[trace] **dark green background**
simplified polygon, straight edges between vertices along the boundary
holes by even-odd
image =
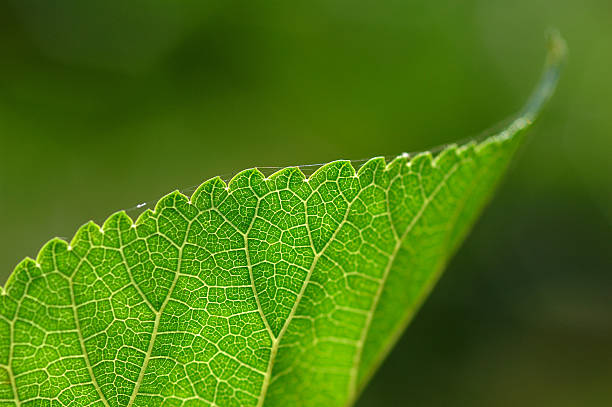
[[[611,406],[612,397],[612,4],[609,0],[349,1],[164,1],[0,0],[0,278],[3,282],[20,259],[33,255],[52,236],[70,237],[89,218],[101,222],[112,212],[155,200],[173,189],[186,189],[210,177],[258,165],[286,166],[421,150],[481,133],[519,108],[536,82],[544,56],[544,31],[556,26],[569,42],[570,58],[556,95],[534,129],[499,192],[428,301],[364,395],[358,406]]]

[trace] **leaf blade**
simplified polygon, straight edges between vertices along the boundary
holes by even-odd
[[[145,211],[135,223],[122,211],[111,216],[101,228],[91,222],[81,227],[70,244],[56,238],[42,248],[36,260],[27,259],[18,265],[3,290],[0,305],[0,404],[41,403],[118,406],[190,404],[219,406],[350,405],[420,305],[492,193],[527,129],[556,84],[563,45],[558,38],[542,82],[524,111],[504,131],[479,143],[448,147],[435,157],[426,152],[409,159],[402,155],[388,164],[381,157],[367,161],[357,172],[348,160],[326,164],[307,179],[299,168],[289,167],[267,177],[254,168],[237,174],[227,185],[217,178],[204,182],[190,198],[176,192],[160,199],[154,211]]]

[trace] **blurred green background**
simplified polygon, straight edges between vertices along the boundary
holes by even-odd
[[[544,54],[544,32],[556,26],[569,42],[570,56],[557,93],[534,129],[500,190],[414,322],[364,394],[358,406],[612,406],[612,4],[609,0],[346,1],[340,0],[220,2],[147,0],[90,2],[78,0],[0,0],[0,279],[3,283],[21,258],[35,255],[44,242],[55,235],[70,239],[78,226],[91,219],[101,222],[112,212],[155,200],[173,189],[186,189],[208,178],[259,165],[280,166],[324,162],[340,158],[356,159],[425,149],[480,133],[519,109],[539,76]]]

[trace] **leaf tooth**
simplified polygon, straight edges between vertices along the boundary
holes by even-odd
[[[239,189],[247,187],[253,188],[255,192],[259,192],[259,195],[263,195],[268,190],[265,186],[265,177],[261,170],[257,168],[251,168],[239,172],[228,182],[226,189],[230,194]]]
[[[359,168],[357,173],[360,185],[362,188],[368,185],[377,185],[386,188],[389,182],[389,174],[386,161],[384,157],[380,156],[381,157],[375,157],[369,160]]]
[[[99,231],[100,227],[92,221],[90,221],[80,226],[70,241],[69,246],[71,250],[81,256],[84,255],[91,245],[91,236],[92,231]]]
[[[135,223],[137,227],[141,226],[147,223],[148,220],[154,217],[154,212],[149,208],[148,208],[141,213],[136,220]]]
[[[153,213],[158,214],[163,210],[167,208],[176,208],[182,205],[189,203],[189,198],[178,190],[176,190],[161,198],[156,204]]]
[[[432,153],[429,151],[426,151],[419,153],[411,159],[411,165],[414,169],[415,172],[422,173],[430,171],[432,167],[433,157]]]
[[[108,217],[102,226],[103,230],[109,230],[114,229],[121,230],[125,230],[131,227],[134,223],[131,217],[123,210],[122,210],[112,214],[112,215]]]
[[[27,257],[20,261],[16,266],[5,284],[0,291],[0,298],[8,296],[14,301],[18,301],[22,297],[25,286],[26,288],[26,284],[30,279],[30,270],[35,269],[36,267],[36,262],[32,257]],[[4,307],[7,305],[2,303],[1,298],[0,300],[0,307]],[[0,310],[1,313],[4,310]]]
[[[386,167],[386,161],[384,157],[380,156],[378,156],[370,159],[360,167],[356,174],[361,177],[363,173],[369,171],[377,169],[379,167]]]
[[[387,170],[390,172],[401,171],[401,168],[407,164],[410,159],[410,158],[409,154],[405,153],[395,157],[387,164]]]
[[[57,261],[56,254],[59,252],[63,252],[67,251],[68,243],[64,240],[55,236],[43,245],[36,258],[37,267],[44,273],[50,272],[57,269]]]
[[[310,179],[309,183],[313,189],[319,185],[327,180],[331,174],[337,174],[348,173],[352,175],[355,174],[355,170],[350,161],[348,160],[337,160],[323,165],[316,170],[309,178]]]
[[[275,172],[270,176],[269,175],[269,180],[275,184],[276,188],[286,188],[292,183],[303,183],[303,180],[306,178],[303,172],[296,165],[291,167],[287,167]]]
[[[217,204],[228,194],[227,185],[219,176],[217,176],[202,183],[191,196],[191,203],[197,208],[201,210],[206,210],[211,208],[216,204]]]
[[[458,153],[456,144],[451,144],[434,157],[431,164],[433,169],[434,168],[438,169],[444,172],[449,170],[454,165],[461,159]]]

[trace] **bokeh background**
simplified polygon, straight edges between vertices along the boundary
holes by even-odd
[[[210,177],[260,165],[279,166],[324,162],[340,158],[356,159],[425,149],[479,134],[519,109],[539,76],[544,54],[544,32],[556,26],[569,42],[570,57],[556,95],[536,125],[502,187],[403,338],[365,392],[358,406],[612,406],[612,4],[609,0],[321,1],[223,1],[107,0],[93,3],[79,0],[0,0],[0,282],[4,282],[19,260],[35,253],[52,236],[71,238],[77,227],[90,219],[100,222],[117,210],[148,203],[175,189],[186,190]]]

